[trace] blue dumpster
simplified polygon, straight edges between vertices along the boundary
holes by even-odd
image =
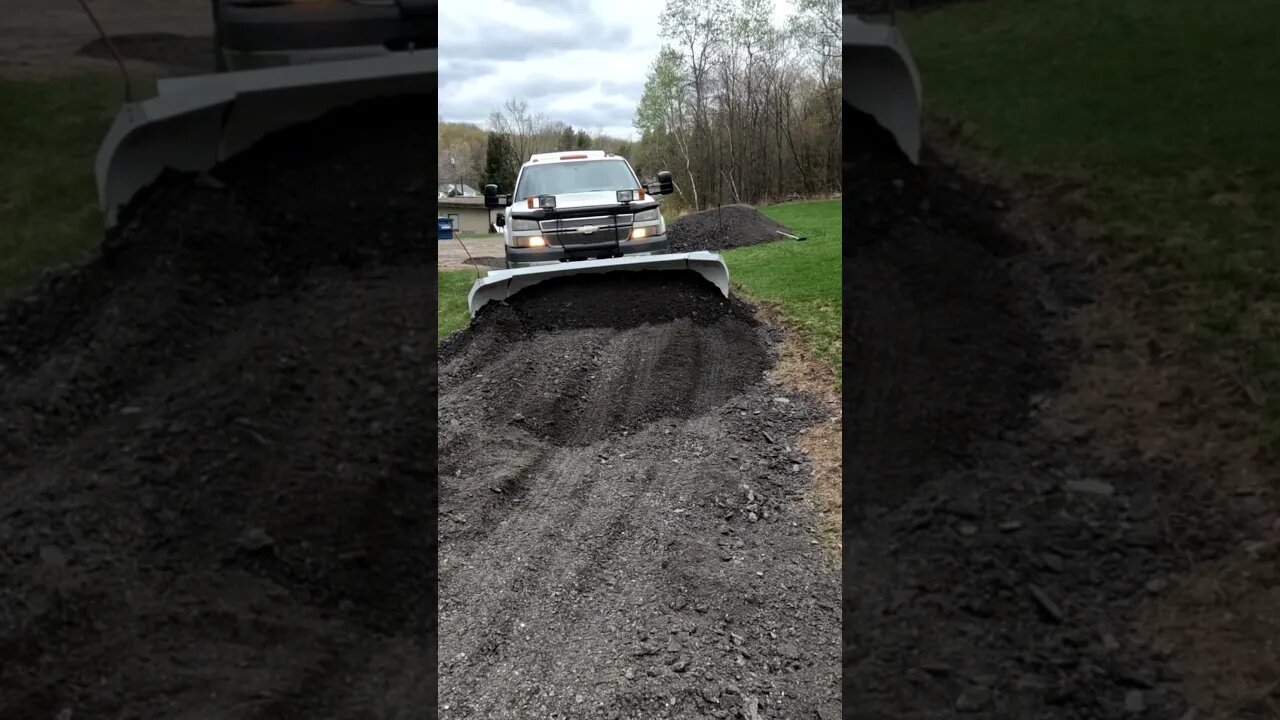
[[[448,240],[453,239],[454,230],[451,218],[438,218],[437,222],[438,240]]]

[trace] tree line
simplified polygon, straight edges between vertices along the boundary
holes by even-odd
[[[643,179],[667,169],[673,173],[677,192],[671,203],[696,210],[727,203],[754,203],[839,191],[841,180],[841,3],[837,0],[798,0],[795,11],[781,28],[773,23],[774,0],[668,0],[660,19],[663,37],[669,39],[650,66],[633,121],[640,138],[634,143],[573,127],[530,110],[526,101],[513,99],[491,113],[484,129],[468,124],[466,133],[449,132],[461,124],[440,122],[440,178],[442,183],[497,184],[501,192],[512,192],[519,166],[535,153],[579,149],[599,149],[627,156]]]
[[[679,203],[696,210],[724,203],[754,202],[838,191],[841,179],[841,6],[836,0],[801,0],[783,28],[772,23],[773,0],[669,0],[661,16],[662,35],[669,40],[650,67],[634,121],[640,136],[632,161],[648,170],[669,169],[675,176]]]

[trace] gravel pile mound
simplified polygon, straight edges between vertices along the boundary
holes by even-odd
[[[777,231],[794,234],[791,230],[767,217],[750,205],[727,205],[687,215],[677,219],[668,226],[668,232],[672,245],[672,252],[718,251],[788,239]]]
[[[909,165],[874,121],[845,107],[844,377],[845,430],[844,689],[847,716],[888,719],[940,717],[1057,718],[1180,717],[1186,709],[1176,671],[1137,638],[1138,605],[1193,562],[1222,555],[1233,545],[1236,522],[1202,482],[1158,461],[1106,465],[1090,447],[1087,432],[1075,438],[1050,437],[1035,421],[1080,351],[1064,320],[1071,307],[1087,301],[1087,279],[1068,257],[1031,249],[999,226],[1010,199],[927,156],[921,168]]]
[[[90,264],[51,276],[0,311],[0,547],[0,718],[189,717],[298,718],[414,715],[433,704],[434,645],[435,349],[425,216],[428,97],[407,97],[340,110],[290,135],[273,137],[204,178],[169,174],[124,211],[122,224]]]

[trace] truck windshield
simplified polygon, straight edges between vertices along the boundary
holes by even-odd
[[[628,165],[623,160],[597,160],[591,161],[569,162],[529,166],[524,169],[515,192],[514,201],[520,201],[532,196],[618,190],[639,187],[638,183]]]

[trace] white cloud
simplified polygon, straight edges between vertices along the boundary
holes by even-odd
[[[615,0],[561,0],[550,4],[527,0],[496,0],[480,3],[450,1],[439,3],[439,110],[444,120],[483,124],[490,113],[511,98],[526,100],[532,110],[592,132],[601,126],[608,135],[634,138],[633,114],[642,92],[645,75],[663,42],[660,29],[661,3],[626,3]],[[779,0],[775,3],[774,20],[780,23],[793,8],[792,0]]]

